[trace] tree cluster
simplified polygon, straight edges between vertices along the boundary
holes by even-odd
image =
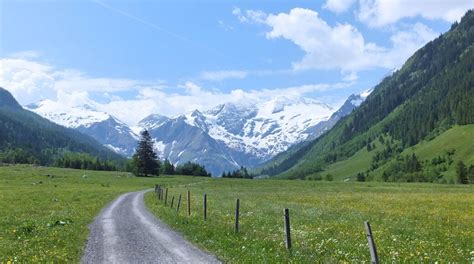
[[[463,184],[470,184],[468,183],[474,184],[474,165],[470,165],[468,168],[462,161],[459,161],[456,165],[456,171],[457,179],[458,183]]]
[[[157,176],[161,173],[167,175],[176,175],[199,176],[211,177],[211,174],[206,171],[205,167],[190,161],[175,167],[169,160],[160,161],[154,149],[154,143],[148,131],[144,129],[139,136],[141,136],[135,153],[132,158],[132,161],[129,163],[128,170],[139,176]]]
[[[252,179],[253,177],[253,175],[249,174],[247,168],[246,168],[243,166],[241,166],[241,168],[237,170],[227,172],[223,172],[222,177],[223,178],[237,178]]]
[[[54,161],[53,166],[57,167],[66,168],[80,169],[87,170],[112,171],[117,171],[117,166],[112,162],[106,160],[102,161],[97,157],[93,157],[87,154],[83,153],[66,153],[61,157]]]

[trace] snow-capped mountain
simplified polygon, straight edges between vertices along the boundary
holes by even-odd
[[[173,118],[169,118],[158,115],[151,115],[141,121],[138,126],[142,129],[148,129],[155,142],[155,147],[161,158],[166,158],[176,164],[182,163],[190,160],[204,165],[214,175],[219,175],[224,171],[232,170],[241,166],[254,167],[268,160],[277,154],[284,151],[294,144],[305,140],[314,139],[330,128],[342,117],[348,114],[363,101],[370,91],[349,97],[343,106],[337,110],[325,104],[312,99],[304,98],[292,98],[281,96],[262,103],[225,103],[203,112],[196,110]]]
[[[228,103],[220,105],[208,111],[202,113],[196,111],[185,116],[189,124],[202,128],[205,131],[213,138],[224,143],[229,147],[237,151],[247,153],[265,160],[286,149],[291,145],[295,143],[306,139],[309,135],[306,131],[320,122],[328,119],[335,110],[327,105],[311,99],[299,98],[278,97],[260,104],[238,104]]]
[[[51,100],[45,100],[38,103],[27,105],[25,108],[36,113],[49,120],[66,127],[75,129],[92,137],[109,148],[118,153],[128,157],[132,155],[137,142],[138,136],[130,129],[128,125],[122,122],[108,113],[102,112],[87,104],[72,106],[67,106]]]
[[[155,143],[155,148],[161,159],[168,159],[175,164],[179,164],[189,161],[197,162],[205,166],[213,175],[218,176],[224,171],[233,170],[241,166],[254,167],[266,161],[299,142],[316,138],[329,129],[340,119],[362,103],[371,91],[369,90],[357,95],[351,95],[341,107],[337,110],[321,102],[309,98],[280,96],[264,102],[230,103],[220,104],[206,111],[197,110],[171,118],[157,114],[153,114],[143,119],[134,127],[130,127],[107,113],[99,111],[87,104],[70,107],[48,100],[27,106],[26,108],[54,122],[77,130],[92,137],[117,152],[129,157],[133,154],[138,139],[137,134],[145,128],[149,131]]]

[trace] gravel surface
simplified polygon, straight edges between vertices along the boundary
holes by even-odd
[[[149,212],[144,205],[143,198],[145,191],[123,194],[111,203],[98,215],[93,223],[89,227],[90,233],[84,254],[81,261],[83,263],[220,263],[215,257],[200,250],[187,241],[179,234],[171,229],[165,224]]]

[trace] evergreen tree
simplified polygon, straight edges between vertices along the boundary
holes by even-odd
[[[173,164],[167,159],[164,160],[162,168],[162,173],[166,175],[171,175],[175,174],[175,168]]]
[[[360,171],[357,175],[357,181],[361,182],[365,182],[366,178],[364,174],[365,173],[360,173]]]
[[[460,161],[457,163],[456,170],[458,178],[458,182],[462,184],[468,184],[469,182],[468,176],[468,172],[466,167],[464,163],[465,162]]]
[[[474,165],[470,165],[467,174],[468,172],[468,178],[470,183],[473,184],[474,184]]]
[[[134,155],[133,156],[133,170],[136,175],[140,176],[159,175],[160,161],[157,159],[157,155],[154,151],[154,145],[151,137],[147,130],[141,131],[141,137],[138,146]]]

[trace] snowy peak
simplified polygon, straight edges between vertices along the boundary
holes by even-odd
[[[180,115],[170,120],[173,124],[183,122],[191,126],[198,128],[213,139],[236,152],[245,153],[258,160],[263,161],[285,150],[293,144],[306,139],[310,136],[308,128],[328,119],[335,110],[331,107],[316,100],[300,97],[292,97],[280,96],[264,102],[227,103],[218,105],[210,110],[203,112],[195,110],[184,115]],[[161,118],[150,118],[140,121],[142,128],[157,128],[164,124]],[[150,124],[150,120],[156,123]],[[253,164],[243,164],[248,166]]]
[[[369,88],[371,89],[368,89],[359,94],[363,99],[364,97],[364,100],[373,92],[373,88]]]
[[[286,110],[291,112],[291,109],[287,108],[293,108],[293,111],[297,106],[304,107],[317,107],[322,109],[327,108],[330,112],[333,108],[329,106],[313,99],[301,97],[292,98],[284,96],[279,96],[263,104],[259,111],[260,115],[269,115],[278,113],[282,112]]]
[[[93,107],[87,104],[75,106],[69,106],[65,105],[49,100],[43,100],[38,103],[34,104],[27,105],[25,108],[38,114],[60,125],[71,128],[88,127],[95,123],[104,121],[112,117],[104,112],[98,111]]]
[[[65,105],[51,100],[45,100],[38,103],[28,105],[25,108],[57,124],[74,129],[95,139],[102,144],[116,152],[125,156],[131,156],[135,147],[138,136],[132,131],[128,125],[109,114],[98,110],[94,107],[88,104],[83,104],[72,106]]]
[[[152,114],[142,119],[138,124],[139,128],[142,129],[148,129],[148,130],[156,128],[160,126],[171,119],[167,117],[157,114]]]

